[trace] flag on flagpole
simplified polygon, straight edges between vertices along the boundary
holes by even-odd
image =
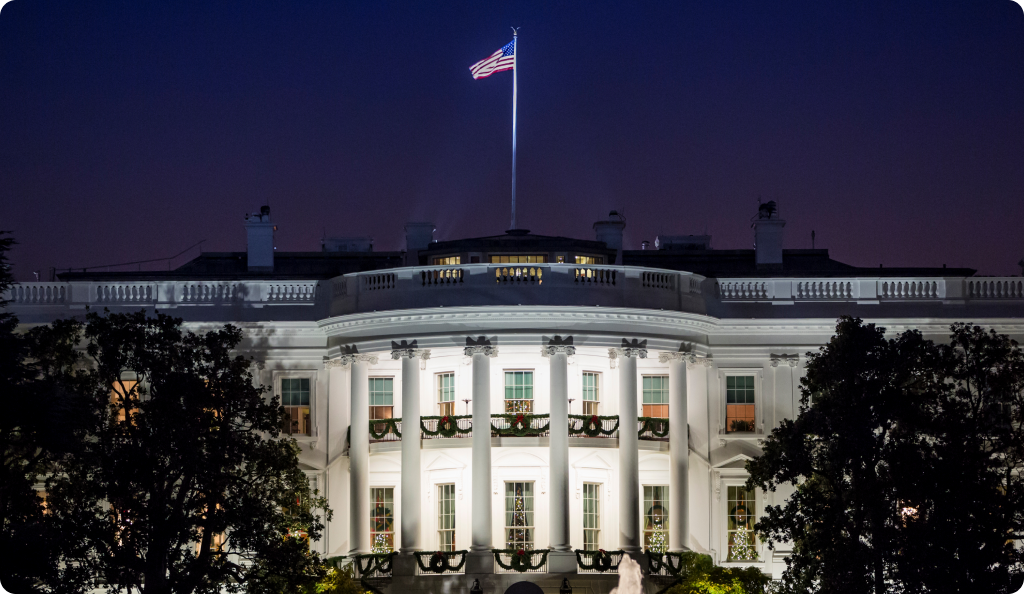
[[[515,63],[515,37],[511,42],[503,47],[487,58],[478,62],[470,67],[471,72],[474,79],[478,79],[486,77],[497,72],[514,69]]]

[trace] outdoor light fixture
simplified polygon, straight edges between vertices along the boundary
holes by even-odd
[[[479,583],[479,579],[475,579],[472,586],[469,590],[470,594],[483,594],[483,591]]]
[[[559,589],[559,594],[572,594],[572,589],[567,579],[568,578],[563,578],[563,581]]]

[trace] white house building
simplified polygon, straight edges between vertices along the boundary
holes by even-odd
[[[477,579],[485,592],[502,592],[516,581],[533,581],[553,593],[565,577],[572,585],[606,593],[615,582],[579,564],[575,550],[621,551],[641,559],[641,551],[699,551],[723,565],[754,565],[777,577],[785,567],[786,546],[770,550],[750,531],[760,511],[788,495],[745,490],[745,462],[759,455],[761,442],[782,419],[795,417],[806,354],[827,343],[841,314],[856,315],[896,332],[912,328],[943,341],[953,321],[971,321],[1024,341],[1024,278],[975,276],[969,268],[855,268],[830,259],[827,250],[782,250],[783,219],[766,207],[752,221],[756,250],[712,250],[709,236],[659,237],[653,249],[625,250],[621,218],[595,222],[595,240],[539,236],[518,229],[493,237],[436,242],[432,223],[406,224],[406,252],[374,252],[368,237],[325,240],[322,252],[275,253],[269,207],[247,218],[247,252],[205,254],[169,272],[64,273],[58,282],[16,284],[9,297],[23,325],[83,314],[86,305],[120,311],[156,309],[184,318],[193,329],[229,322],[245,329],[244,352],[259,360],[258,377],[280,397],[289,415],[284,428],[302,445],[302,466],[335,512],[322,539],[312,545],[328,557],[398,550],[391,567],[366,569],[383,591],[465,589]],[[549,549],[546,559],[526,554],[539,568],[525,574],[505,568],[513,557],[491,549]],[[435,557],[414,552],[461,551],[443,576],[424,569]]]

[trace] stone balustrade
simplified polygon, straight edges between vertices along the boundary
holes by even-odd
[[[88,305],[138,305],[156,307],[163,309],[194,305],[254,304],[258,306],[286,304],[291,305],[314,304],[321,300],[320,281],[151,281],[147,282],[111,282],[17,283],[2,295],[18,307],[55,305],[78,309]]]
[[[999,300],[1024,300],[1024,280],[1020,277],[894,278],[807,278],[803,279],[781,278],[756,279],[722,278],[715,282],[717,297],[724,302],[757,302],[790,303],[821,301],[870,303],[912,301],[932,301],[946,303],[980,302]]]

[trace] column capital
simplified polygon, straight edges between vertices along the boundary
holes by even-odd
[[[342,354],[336,360],[338,361],[337,365],[343,368],[346,368],[355,362],[367,362],[375,366],[378,362],[378,358],[376,355],[352,353],[353,354]]]
[[[795,354],[794,355],[780,354],[770,354],[771,367],[777,367],[782,363],[786,363],[792,368],[798,367],[799,361],[799,355]]]
[[[464,355],[471,357],[477,354],[482,354],[491,357],[496,357],[498,354],[498,348],[488,345],[475,345],[471,346],[464,347]]]
[[[626,357],[647,358],[648,351],[647,348],[647,340],[632,339],[631,341],[624,338],[623,337],[621,347],[609,350],[610,357],[614,359],[618,356]],[[612,356],[612,351],[615,351],[615,356]]]
[[[412,358],[419,358],[425,360],[430,358],[430,349],[419,349],[415,339],[410,343],[403,339],[400,343],[392,341],[392,346],[391,357],[395,360],[405,357]]]
[[[548,346],[543,346],[541,350],[542,356],[549,357],[561,353],[570,356],[575,354],[575,347],[571,345],[546,345]]]

